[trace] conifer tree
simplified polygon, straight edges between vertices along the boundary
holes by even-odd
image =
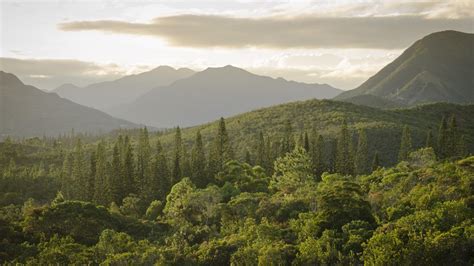
[[[146,186],[146,180],[151,178],[151,164],[150,166],[151,158],[151,147],[150,147],[148,131],[146,127],[140,130],[140,135],[138,140],[137,157],[137,182],[141,190]]]
[[[367,135],[365,130],[360,128],[358,140],[357,150],[355,154],[355,170],[357,174],[364,174],[368,172],[369,163],[368,160],[368,150]]]
[[[312,146],[311,151],[312,166],[315,176],[319,179],[324,171],[325,170],[324,163],[324,140],[321,134],[316,136],[316,133],[313,133],[315,139]]]
[[[287,120],[284,129],[284,135],[281,144],[281,155],[283,155],[290,152],[294,149],[295,145],[294,140],[292,125],[290,120]]]
[[[108,192],[110,201],[115,203],[120,204],[122,200],[122,190],[121,161],[120,157],[119,144],[117,140],[113,148],[112,160],[110,166],[110,174],[108,175],[107,186],[109,190]]]
[[[465,139],[465,135],[462,135],[457,143],[456,154],[456,156],[460,158],[464,158],[464,157],[468,156],[468,151]]]
[[[310,147],[310,142],[309,137],[307,132],[304,133],[303,142],[303,147],[305,150],[305,151],[309,153],[311,148]]]
[[[191,175],[191,180],[197,187],[202,188],[206,186],[209,181],[206,171],[206,161],[202,138],[200,131],[199,130],[196,134],[194,145],[192,150],[191,161],[192,174]]]
[[[441,160],[447,157],[447,153],[448,131],[445,117],[443,116],[439,127],[437,144],[438,156]]]
[[[340,131],[337,141],[337,149],[336,154],[335,169],[337,173],[345,174],[350,175],[353,173],[353,167],[352,150],[352,139],[349,132],[346,121],[344,120],[343,124]]]
[[[245,151],[244,158],[244,162],[250,165],[253,165],[253,162],[251,154],[249,150],[247,148]]]
[[[192,172],[190,156],[187,151],[183,144],[182,155],[182,176],[190,178],[192,174]]]
[[[266,166],[265,162],[266,158],[266,145],[264,137],[262,132],[260,131],[258,135],[257,146],[256,156],[255,160],[255,164],[260,166],[264,168],[265,170]]]
[[[172,176],[171,185],[173,185],[180,181],[182,177],[182,157],[183,153],[182,140],[180,127],[179,126],[176,128],[175,137],[175,143],[173,159]]]
[[[107,206],[111,198],[109,195],[108,179],[108,166],[105,148],[105,144],[106,143],[102,142],[98,144],[96,154],[96,170],[94,186],[94,190],[93,199],[95,203]]]
[[[427,133],[425,143],[425,147],[428,148],[434,148],[434,144],[433,135],[431,130],[428,130]]]
[[[136,193],[136,186],[134,171],[135,168],[134,163],[134,157],[133,148],[131,144],[129,136],[125,136],[123,147],[122,159],[121,164],[122,188],[122,193],[121,197],[123,198],[128,196],[129,194]]]
[[[449,120],[448,124],[447,139],[446,152],[446,156],[449,158],[456,156],[459,153],[457,152],[458,144],[457,146],[459,139],[458,132],[456,119],[454,115],[452,115]]]
[[[168,166],[168,162],[161,144],[160,140],[158,140],[156,146],[156,154],[154,170],[154,178],[158,187],[157,195],[159,199],[165,199],[171,187],[170,172]]]
[[[398,158],[399,161],[403,161],[408,159],[408,156],[412,150],[412,143],[410,131],[408,126],[405,126],[403,129],[402,134],[400,148]]]
[[[97,159],[95,150],[94,152],[93,150],[90,156],[90,168],[89,166],[90,171],[87,177],[88,182],[87,183],[87,199],[88,201],[92,201],[94,196],[94,192],[96,169]]]
[[[83,200],[87,200],[87,182],[88,184],[87,175],[88,171],[87,170],[87,164],[85,156],[81,139],[78,139],[75,146],[73,154],[72,178],[73,184],[71,193],[73,199]]]
[[[72,199],[72,183],[73,185],[72,175],[73,157],[71,153],[67,153],[63,162],[63,165],[61,173],[61,190],[63,194],[66,199]]]
[[[218,172],[220,172],[223,168],[224,164],[228,161],[233,159],[234,155],[226,128],[225,122],[224,118],[221,118],[218,125],[218,129],[217,134],[215,138],[213,146],[210,153],[209,160],[209,174],[212,179]]]
[[[377,150],[374,155],[374,157],[372,163],[372,171],[374,171],[376,170],[380,167],[380,163],[379,154]]]
[[[273,163],[276,158],[280,157],[280,143],[277,141],[272,142],[271,138],[267,135],[265,146],[265,152],[264,169],[266,170],[266,174],[270,176],[273,172],[274,168]]]

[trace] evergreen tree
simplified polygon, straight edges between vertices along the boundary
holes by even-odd
[[[88,194],[87,201],[92,201],[94,196],[94,192],[96,169],[97,160],[95,151],[92,151],[91,155],[90,156],[90,168],[89,166],[90,171],[88,176],[87,177],[87,192]]]
[[[181,132],[179,125],[176,129],[175,138],[175,144],[173,161],[172,176],[172,182],[171,184],[173,185],[180,181],[182,177],[182,160],[183,150]]]
[[[218,129],[217,134],[215,138],[213,146],[210,153],[209,160],[209,174],[212,179],[218,172],[220,172],[223,168],[224,164],[228,161],[233,159],[234,155],[226,128],[225,121],[223,118],[221,118],[218,125]]]
[[[151,149],[149,141],[149,137],[147,128],[146,127],[140,130],[140,134],[138,142],[137,155],[137,183],[142,191],[146,185],[147,181],[151,178],[151,164],[150,166],[151,158]]]
[[[433,135],[431,130],[429,130],[428,129],[425,143],[425,147],[428,148],[434,148],[434,144]]]
[[[191,177],[192,173],[192,169],[190,157],[186,149],[183,144],[182,155],[182,176],[185,177]]]
[[[250,165],[253,165],[253,162],[251,154],[249,150],[247,148],[244,155],[244,162]]]
[[[449,120],[448,124],[447,137],[446,152],[446,156],[449,158],[456,156],[458,153],[457,151],[459,138],[456,119],[454,115],[452,115]]]
[[[262,132],[260,131],[258,135],[257,146],[255,161],[255,164],[260,166],[266,169],[267,165],[266,166],[267,154],[267,149],[264,137]]]
[[[123,154],[121,164],[122,187],[122,193],[121,197],[123,198],[128,196],[129,194],[136,193],[136,185],[134,171],[135,167],[134,162],[134,157],[133,148],[130,141],[130,138],[126,135],[123,146]]]
[[[312,161],[312,166],[315,176],[319,179],[324,171],[325,170],[324,163],[324,140],[322,135],[317,135],[314,132],[313,137],[313,144],[311,147],[310,153]]]
[[[437,154],[440,159],[443,159],[447,157],[447,150],[448,136],[448,132],[446,120],[444,116],[443,116],[439,127],[437,145],[437,150],[438,148]]]
[[[192,171],[191,180],[196,186],[200,188],[204,188],[209,182],[206,170],[206,161],[204,149],[201,134],[199,130],[196,134],[194,145],[192,150],[191,161],[191,165]]]
[[[372,163],[372,171],[374,171],[376,170],[380,167],[380,163],[379,154],[377,150],[374,155],[374,157]]]
[[[73,190],[72,185],[73,184],[72,175],[73,157],[71,153],[67,153],[63,162],[63,164],[61,174],[61,190],[63,194],[66,199],[72,199],[72,194]]]
[[[281,155],[283,155],[293,150],[295,146],[293,132],[292,126],[290,120],[287,120],[285,125],[283,133],[284,133],[283,138],[281,144]]]
[[[110,201],[115,203],[120,204],[122,200],[122,177],[120,153],[119,146],[119,142],[117,141],[113,148],[112,160],[110,166],[110,173],[108,176],[107,184],[107,188],[109,189],[108,194]]]
[[[96,168],[95,166],[96,172],[95,176],[94,189],[93,200],[95,203],[107,206],[111,198],[109,194],[108,179],[109,181],[108,174],[108,166],[105,148],[105,144],[106,143],[102,142],[98,144],[96,154]]]
[[[347,126],[347,122],[344,120],[343,124],[340,131],[337,141],[337,148],[335,166],[337,174],[338,173],[350,175],[353,174],[353,168],[352,149],[352,139]]]
[[[465,135],[462,135],[457,143],[456,154],[456,156],[460,158],[464,158],[464,157],[468,156],[468,151],[465,139]]]
[[[402,134],[400,148],[398,158],[399,161],[403,161],[408,159],[408,156],[412,150],[412,143],[410,131],[408,126],[405,126],[403,129]]]
[[[357,174],[364,174],[368,172],[369,163],[368,160],[368,150],[367,135],[365,130],[361,129],[359,132],[359,136],[358,141],[357,150],[355,154],[355,170]]]
[[[157,198],[161,199],[165,199],[171,187],[170,172],[168,166],[168,162],[161,144],[160,140],[158,140],[156,146],[156,154],[154,170],[154,179],[156,180],[156,184],[158,188],[157,192]]]
[[[81,139],[78,139],[75,146],[73,154],[72,178],[72,182],[73,182],[71,194],[73,199],[83,200],[87,200],[88,196],[87,186],[88,182],[87,175],[88,174],[87,167],[86,157],[85,156]]]
[[[304,148],[306,152],[310,152],[310,142],[309,137],[307,132],[304,133],[303,142],[303,148]]]

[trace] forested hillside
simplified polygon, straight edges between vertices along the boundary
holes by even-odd
[[[354,143],[356,143],[359,130],[364,129],[369,137],[368,146],[370,159],[378,151],[382,165],[391,165],[397,161],[399,142],[404,126],[410,127],[414,147],[424,147],[428,132],[436,137],[443,116],[447,119],[454,114],[460,133],[464,138],[469,151],[474,151],[474,105],[435,104],[418,106],[409,109],[387,110],[382,110],[346,103],[328,100],[310,100],[279,105],[242,114],[226,119],[226,125],[237,158],[243,159],[248,150],[253,160],[260,141],[260,133],[277,155],[283,137],[290,132],[298,139],[303,138],[306,132],[310,138],[319,135],[323,136],[325,154],[329,156],[335,145],[334,138],[345,120],[348,124]],[[198,130],[202,136],[205,148],[209,149],[218,126],[218,121],[194,127],[182,129],[182,138],[186,149],[190,152]],[[159,138],[166,150],[171,151],[174,144],[175,130],[160,135]],[[152,137],[152,143],[158,138]],[[328,163],[331,158],[327,158]]]
[[[32,139],[19,142],[8,139],[0,145],[0,185],[2,198],[0,202],[0,262],[39,264],[95,264],[236,265],[276,264],[280,265],[351,264],[383,265],[390,264],[445,265],[470,265],[474,262],[472,255],[472,190],[474,178],[474,157],[468,157],[456,124],[455,115],[442,122],[437,138],[428,139],[424,149],[413,151],[410,130],[406,126],[396,148],[400,161],[395,167],[381,168],[377,156],[371,161],[367,156],[367,143],[371,139],[361,130],[355,147],[350,142],[350,129],[343,123],[338,128],[334,168],[328,168],[321,156],[322,136],[314,139],[304,136],[300,142],[298,134],[288,134],[282,141],[280,153],[273,163],[261,145],[256,159],[246,156],[246,162],[236,160],[224,120],[220,121],[209,155],[204,151],[201,135],[197,134],[191,156],[184,155],[180,131],[176,131],[173,157],[168,160],[160,143],[151,146],[147,130],[143,128],[137,138],[126,136],[97,142],[90,136],[65,136],[54,139]]]

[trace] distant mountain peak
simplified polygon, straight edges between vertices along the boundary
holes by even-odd
[[[469,103],[474,102],[474,53],[474,34],[450,30],[430,34],[417,41],[403,52],[400,56],[375,74],[357,88],[343,93],[337,96],[335,100],[360,99],[353,97],[369,94],[405,105],[413,105],[436,102]]]
[[[24,85],[22,81],[16,76],[13,74],[2,71],[0,71],[0,85],[4,86],[6,85],[15,84],[19,84]]]

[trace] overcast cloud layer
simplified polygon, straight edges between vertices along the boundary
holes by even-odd
[[[59,24],[60,29],[66,31],[83,31],[92,30],[112,33],[154,36],[166,39],[171,45],[187,47],[218,47],[239,48],[252,47],[275,48],[365,48],[394,49],[406,47],[415,40],[427,34],[440,30],[455,29],[463,31],[473,31],[473,20],[468,18],[456,19],[437,18],[431,19],[415,16],[361,17],[320,17],[310,16],[290,17],[242,18],[209,15],[178,15],[157,18],[149,23],[138,23],[109,20],[68,22]]]

